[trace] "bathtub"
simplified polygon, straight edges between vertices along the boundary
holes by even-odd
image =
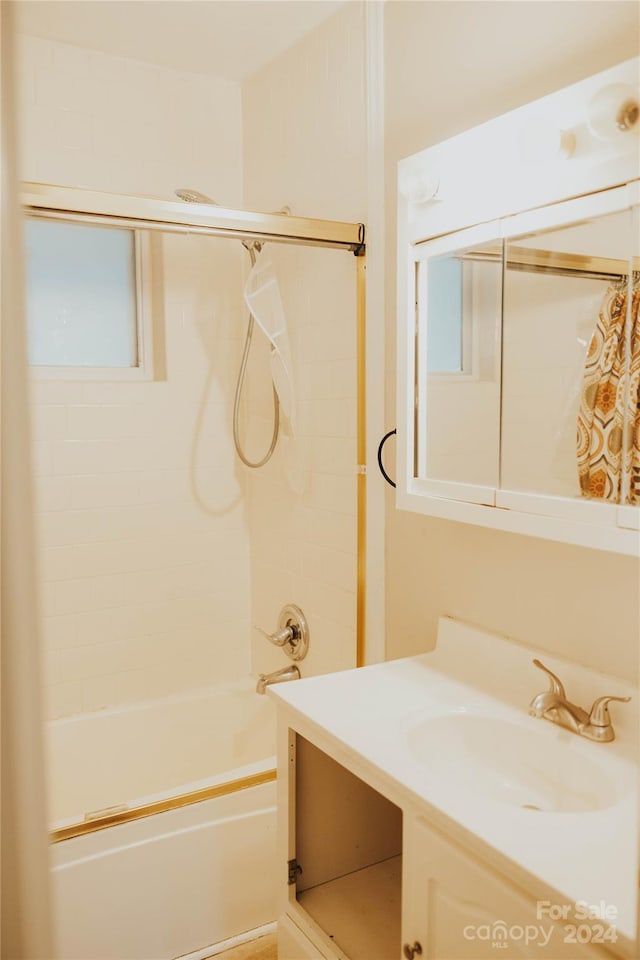
[[[245,681],[146,703],[51,722],[47,734],[52,840],[52,885],[58,956],[68,960],[157,960],[194,955],[194,959],[215,953],[214,946],[272,922],[275,918],[275,794],[274,769],[275,718],[273,705]]]

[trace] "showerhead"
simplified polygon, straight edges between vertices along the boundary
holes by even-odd
[[[220,204],[198,191],[190,188],[179,188],[174,191],[175,195],[185,202],[192,203],[204,203],[219,206]],[[255,263],[256,254],[260,252],[262,245],[258,240],[242,240],[241,242],[250,254],[252,264]]]
[[[216,201],[203,194],[198,191],[188,188],[180,188],[174,191],[175,195],[185,202],[194,203],[201,203],[219,206],[220,204]]]
[[[191,203],[201,203],[219,206],[219,203],[198,191],[190,188],[178,188],[174,192],[177,197],[186,202]],[[250,239],[241,241],[243,245],[250,255],[252,264],[255,264],[256,255],[260,253],[263,243],[257,240]],[[290,206],[284,206],[279,210],[273,214],[290,216],[291,212]]]

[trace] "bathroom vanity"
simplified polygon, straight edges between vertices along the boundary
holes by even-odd
[[[436,650],[419,656],[280,686],[269,691],[278,706],[278,815],[279,957],[283,960],[412,960],[482,960],[493,957],[575,960],[637,956],[637,699],[610,707],[616,736],[611,743],[596,743],[529,713],[529,704],[547,685],[547,679],[531,662],[537,651],[449,619],[441,620]],[[545,665],[562,679],[573,702],[587,707],[601,695],[635,695],[619,681],[545,655]]]

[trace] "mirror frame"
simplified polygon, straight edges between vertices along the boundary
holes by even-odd
[[[617,145],[592,143],[591,152],[585,147],[580,170],[566,168],[573,161],[558,157],[547,166],[546,197],[540,184],[534,192],[540,202],[531,208],[521,160],[514,171],[501,168],[501,163],[513,163],[513,137],[531,118],[556,114],[561,105],[583,108],[585,96],[639,67],[638,58],[459,136],[399,163],[399,183],[418,172],[433,174],[434,162],[454,170],[445,191],[442,177],[437,199],[415,201],[398,194],[398,383],[397,508],[427,515],[640,557],[640,506],[596,502],[584,499],[541,494],[429,479],[420,475],[418,431],[425,428],[426,340],[426,306],[417,296],[418,273],[429,258],[488,241],[505,241],[523,234],[565,226],[632,208],[637,219],[640,202],[640,180],[638,176],[638,137],[626,135]],[[480,174],[491,177],[482,200],[483,222],[464,222],[465,190],[478,185]],[[480,170],[465,179],[471,139],[497,160],[495,170],[483,166],[482,149],[476,150]],[[480,216],[480,207],[471,205],[468,217]],[[574,178],[579,193],[572,192],[570,173],[579,172]],[[489,218],[492,194],[495,216]]]

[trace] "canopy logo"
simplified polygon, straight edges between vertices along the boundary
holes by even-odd
[[[493,947],[506,949],[510,942],[522,942],[527,946],[536,944],[542,947],[547,946],[553,933],[554,925],[547,929],[540,925],[533,924],[525,925],[516,924],[508,925],[502,919],[490,924],[468,925],[463,928],[463,937],[469,941],[481,941],[491,943]]]
[[[535,924],[508,924],[502,919],[489,924],[469,924],[463,928],[463,935],[466,941],[479,941],[491,944],[496,950],[505,949],[511,943],[522,943],[526,947],[535,946],[546,947],[555,933],[556,942],[576,944],[604,944],[617,942],[617,932],[614,922],[617,918],[617,908],[602,901],[597,904],[589,904],[585,901],[578,901],[575,905],[554,904],[549,901],[538,901],[536,915],[537,920],[558,921],[566,921],[561,923],[551,922]]]

